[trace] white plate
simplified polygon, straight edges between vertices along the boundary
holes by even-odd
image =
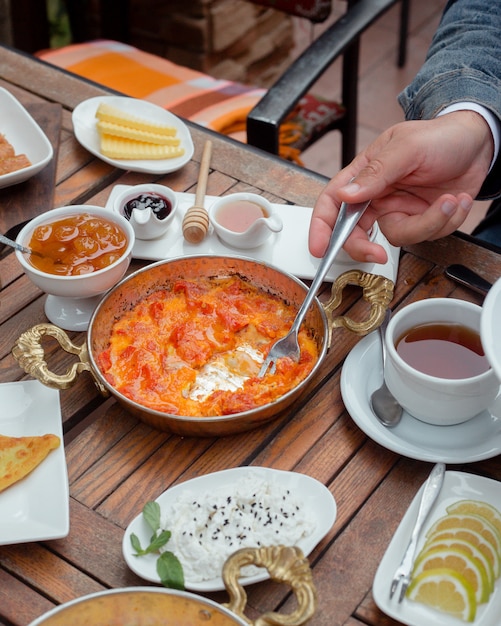
[[[273,204],[274,209],[283,222],[282,232],[272,234],[270,238],[259,247],[243,250],[232,247],[222,242],[217,236],[211,226],[208,234],[200,244],[191,244],[184,240],[182,233],[182,222],[187,209],[194,204],[195,194],[176,192],[179,201],[178,209],[171,225],[166,233],[157,239],[149,240],[136,239],[132,254],[136,258],[156,261],[190,255],[202,254],[219,255],[239,255],[265,262],[281,270],[303,279],[313,279],[320,261],[308,252],[308,230],[313,208],[290,205]],[[365,272],[379,274],[395,282],[398,269],[399,249],[390,245],[376,224],[374,235],[374,240],[384,246],[388,254],[387,264],[356,263],[342,250],[329,271],[326,280],[334,281],[341,273],[354,268],[358,268]],[[130,186],[116,185],[112,190],[105,206],[112,210],[115,197]],[[213,196],[206,196],[206,209],[217,199]]]
[[[88,99],[82,102],[74,109],[72,116],[75,135],[80,144],[93,154],[102,160],[118,168],[131,171],[155,174],[162,174],[176,171],[189,162],[193,155],[194,148],[191,136],[187,126],[176,116],[159,106],[147,101],[128,97],[114,96],[103,96]],[[95,114],[98,107],[101,102],[121,108],[124,112],[141,117],[147,118],[151,121],[175,127],[185,152],[182,156],[170,159],[150,160],[116,160],[105,157],[99,150],[99,138],[97,130]]]
[[[296,498],[304,503],[312,513],[316,523],[315,531],[310,535],[301,539],[298,544],[306,557],[331,529],[336,518],[336,503],[330,491],[319,481],[303,474],[261,467],[248,466],[213,473],[190,480],[170,488],[158,497],[157,501],[163,509],[175,501],[181,492],[188,490],[196,496],[197,492],[203,494],[226,485],[231,489],[238,481],[250,475],[255,476],[259,479],[279,482],[285,487],[289,488]],[[122,546],[124,557],[128,565],[136,574],[149,581],[160,583],[156,570],[157,554],[135,557],[131,546],[130,535],[135,532],[143,546],[149,543],[151,531],[140,513],[130,524],[125,531]],[[208,581],[196,582],[185,580],[186,589],[195,591],[206,592],[224,590],[223,578],[219,577]],[[252,584],[269,578],[267,573],[260,574],[240,579],[243,585]]]
[[[421,487],[402,520],[377,570],[373,584],[373,596],[376,603],[383,612],[402,623],[411,626],[457,626],[463,622],[446,614],[408,600],[405,597],[400,605],[395,596],[390,601],[389,594],[390,584],[396,569],[400,563],[408,543],[417,515],[423,487]],[[501,500],[501,485],[498,481],[462,472],[446,471],[443,486],[421,534],[418,551],[422,548],[427,530],[439,518],[446,514],[446,507],[460,499],[475,499],[487,502],[498,508]],[[473,626],[499,626],[501,611],[501,582],[498,578],[488,603],[479,605]]]
[[[385,428],[377,419],[370,408],[370,395],[382,382],[382,367],[379,336],[376,330],[364,338],[355,346],[346,359],[341,376],[341,391],[344,403],[349,413],[357,425],[372,439],[386,448],[407,457],[429,462],[464,463],[473,462],[493,457],[501,453],[501,394],[496,400],[494,405],[487,411],[464,423],[450,426],[434,426],[420,421],[404,411],[401,422],[392,429]]]
[[[64,449],[61,414],[58,391],[48,388],[36,380],[0,384],[0,434],[10,436],[36,436],[51,433],[59,436],[61,440],[60,446],[49,454],[38,467],[23,479],[0,493],[0,545],[46,540],[64,537],[69,533],[69,491],[67,470]]]
[[[16,154],[25,154],[31,162],[30,166],[0,176],[0,189],[23,182],[38,173],[49,163],[53,156],[53,148],[48,138],[33,118],[14,96],[4,88],[0,88],[0,131],[13,147]]]
[[[483,304],[481,318],[481,326],[480,330],[483,348],[492,367],[501,381],[501,326],[500,322],[501,318],[501,277],[494,284],[488,293]]]

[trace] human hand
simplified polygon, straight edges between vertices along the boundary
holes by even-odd
[[[482,116],[472,111],[457,111],[429,120],[403,122],[393,126],[383,133],[330,181],[317,199],[310,224],[309,249],[314,256],[321,257],[325,253],[341,202],[362,202],[370,199],[371,203],[345,245],[345,250],[356,261],[383,263],[388,259],[383,246],[370,242],[367,234],[377,219],[380,228],[390,243],[399,246],[440,238],[453,232],[463,223],[488,172],[493,154],[493,139],[488,125]]]

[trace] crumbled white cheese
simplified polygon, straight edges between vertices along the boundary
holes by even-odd
[[[173,551],[181,562],[186,580],[200,582],[220,577],[223,564],[230,554],[243,547],[271,546],[280,544],[294,546],[303,537],[308,536],[316,529],[313,515],[305,507],[287,488],[275,481],[269,481],[250,475],[232,486],[218,489],[211,493],[196,496],[189,490],[182,492],[175,502],[162,512],[161,528],[171,530],[171,538],[163,550]],[[257,568],[250,567],[241,572],[245,577],[257,573]]]

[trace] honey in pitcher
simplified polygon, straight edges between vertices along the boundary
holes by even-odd
[[[490,366],[483,350],[479,333],[461,324],[447,323],[428,323],[416,326],[405,332],[397,341],[395,345],[398,353],[405,362],[415,369],[432,376],[448,379],[463,379],[477,376],[488,370]]]

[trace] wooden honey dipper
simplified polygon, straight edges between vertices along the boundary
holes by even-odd
[[[204,206],[204,202],[212,148],[212,143],[209,139],[204,146],[197,185],[195,200],[195,204],[188,209],[185,214],[182,225],[183,237],[190,243],[196,244],[201,242],[205,237],[208,231],[209,225],[209,218],[208,213]]]

